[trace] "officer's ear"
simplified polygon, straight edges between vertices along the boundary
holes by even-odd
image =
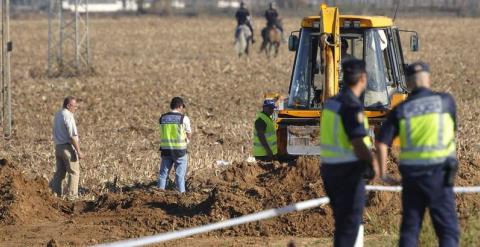
[[[363,72],[365,73],[361,73],[360,80],[359,79],[359,84],[362,85],[363,88],[366,88],[368,79],[368,77],[367,73]]]

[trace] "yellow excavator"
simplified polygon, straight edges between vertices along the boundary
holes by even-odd
[[[403,54],[400,36],[400,32],[408,32],[410,36],[410,50],[416,52],[419,48],[418,34],[414,31],[401,30],[393,24],[393,20],[389,17],[375,16],[340,15],[338,8],[323,4],[320,8],[320,15],[303,17],[300,30],[291,33],[288,42],[288,49],[296,53],[291,78],[288,97],[281,99],[275,116],[278,125],[277,136],[279,156],[284,158],[302,155],[319,155],[320,151],[319,138],[319,125],[323,104],[327,99],[337,94],[339,90],[343,87],[341,65],[342,60],[353,58],[361,59],[366,62],[368,77],[368,85],[362,99],[370,125],[370,136],[374,138],[375,133],[385,119],[387,113],[397,104],[405,100],[408,93],[405,83],[404,69],[406,65]],[[267,93],[266,98],[274,98],[279,96]]]

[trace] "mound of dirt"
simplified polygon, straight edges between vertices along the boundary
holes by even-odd
[[[17,167],[5,162],[0,162],[0,225],[26,226],[31,225],[42,226],[35,229],[37,235],[46,238],[57,230],[65,231],[65,235],[48,244],[73,243],[82,245],[125,238],[131,238],[208,224],[272,208],[282,207],[297,202],[325,196],[320,175],[320,163],[318,159],[303,157],[292,163],[236,163],[222,168],[210,169],[194,173],[190,177],[187,184],[187,193],[180,194],[172,190],[157,190],[155,183],[139,184],[130,187],[118,188],[111,192],[99,194],[95,200],[70,203],[59,200],[50,192],[47,182],[41,178],[28,179]],[[270,219],[208,233],[213,236],[258,237],[278,236],[321,237],[331,236],[334,224],[330,207],[324,206]],[[380,225],[389,228],[392,221],[398,221],[400,212],[400,197],[392,193],[378,192],[368,193],[367,209],[364,220],[366,225]],[[15,229],[0,228],[0,235],[24,236]],[[459,210],[472,205],[462,205],[469,201],[459,200]],[[368,228],[367,233],[379,233],[380,229]],[[44,239],[45,243],[52,239]]]
[[[43,178],[27,179],[23,173],[18,168],[4,160],[0,164],[0,224],[30,224],[45,221],[50,221],[62,219],[62,213],[60,209],[62,203],[53,196],[48,187],[48,183]]]
[[[263,164],[235,163],[219,173],[210,171],[192,178],[186,194],[180,195],[173,191],[160,191],[151,186],[140,190],[124,189],[122,193],[108,193],[101,196],[95,201],[77,204],[74,217],[77,221],[87,220],[96,224],[107,225],[121,225],[128,229],[128,235],[135,236],[145,234],[149,232],[163,232],[181,228],[202,225],[248,214],[271,208],[284,206],[302,200],[306,200],[318,197],[323,194],[319,177],[319,163],[317,159],[307,159],[301,158],[296,163],[290,164],[283,163]],[[280,217],[260,222],[240,226],[219,231],[222,235],[233,236],[262,236],[281,235],[320,236],[331,235],[333,223],[329,207],[324,207],[291,214],[287,217]]]
[[[125,227],[130,235],[141,235],[151,231],[159,232],[205,224],[248,214],[270,208],[284,206],[298,201],[319,197],[322,193],[319,172],[319,160],[300,158],[297,163],[289,164],[284,163],[262,164],[236,163],[216,174],[212,171],[194,176],[189,184],[188,193],[182,195],[172,191],[157,190],[153,185],[136,188],[124,188],[118,192],[112,192],[101,195],[95,200],[69,203],[57,199],[50,191],[47,181],[42,178],[28,178],[15,166],[6,162],[0,168],[0,223],[12,225],[26,225],[44,222],[62,222],[68,219],[76,224],[87,222],[98,225],[111,225]],[[332,219],[328,216],[327,209],[320,208],[253,224],[256,227],[242,226],[222,231],[224,234],[239,236],[263,236],[285,234],[296,234],[308,236],[318,236],[331,232]],[[324,231],[310,232],[311,227],[319,224],[321,221]]]

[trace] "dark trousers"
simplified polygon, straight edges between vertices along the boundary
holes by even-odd
[[[252,34],[252,39],[254,36],[254,31],[252,26],[250,22],[249,21],[245,23],[249,28]]]
[[[402,195],[403,214],[401,227],[400,242],[400,246],[417,246],[425,210],[428,207],[437,237],[439,242],[439,246],[443,247],[458,246],[459,242],[459,231],[454,192],[452,187],[448,187],[444,186],[445,172],[442,164],[428,167],[416,167],[400,166],[400,170],[402,175],[402,184],[403,188]]]
[[[254,36],[254,31],[250,21],[247,21],[242,23],[238,22],[237,24],[237,28],[241,25],[246,25],[250,30],[252,34],[252,39]]]
[[[330,199],[330,204],[332,208],[335,221],[334,244],[335,247],[350,247],[354,246],[358,233],[359,227],[362,223],[363,211],[365,204],[365,182],[363,178],[364,167],[359,163],[351,163],[347,164],[339,164],[333,165],[323,164],[321,168],[321,174],[327,195]]]
[[[283,30],[284,31],[282,24],[277,20],[273,20],[275,21],[271,21],[267,22],[267,28],[277,27],[283,34]]]

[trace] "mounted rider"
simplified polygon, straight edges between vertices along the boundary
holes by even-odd
[[[237,35],[238,29],[238,27],[242,25],[246,25],[250,30],[251,31],[251,35],[252,43],[255,43],[254,34],[253,28],[251,24],[251,16],[248,10],[245,6],[247,5],[242,1],[239,8],[236,12],[235,17],[237,21],[237,30],[235,35]]]
[[[274,27],[278,28],[281,32],[282,36],[282,41],[283,39],[283,27],[279,18],[279,14],[276,8],[276,6],[275,2],[271,2],[269,3],[269,7],[265,12],[265,16],[267,23],[267,28],[265,29],[265,33],[262,32],[262,35],[266,36],[267,31]]]

